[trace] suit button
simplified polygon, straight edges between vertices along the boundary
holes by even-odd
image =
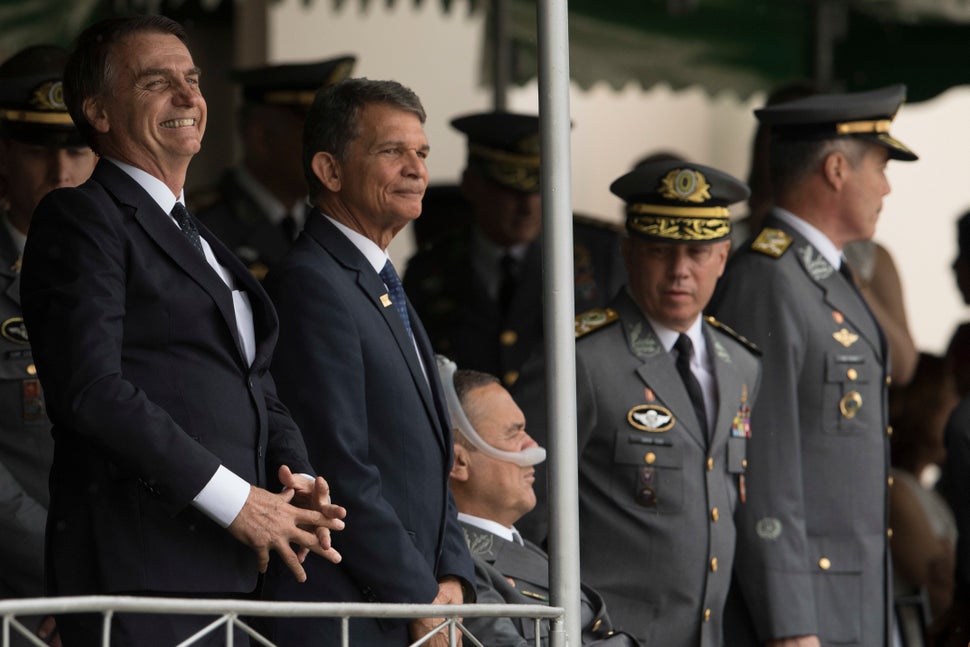
[[[500,344],[507,347],[512,346],[516,344],[518,339],[516,331],[508,329],[501,332],[499,338]]]
[[[710,561],[710,566],[711,572],[716,573],[718,568],[718,561],[716,557],[712,557]]]
[[[512,386],[518,380],[519,376],[519,371],[511,370],[506,372],[503,376],[503,381],[506,387]]]
[[[656,456],[654,452],[649,452],[644,456],[644,460],[646,464],[654,464],[656,460]]]
[[[706,463],[707,471],[712,471],[714,466],[714,460],[712,457],[708,457]]]
[[[711,610],[712,609],[708,608],[704,611],[703,617],[703,621],[706,622],[710,621],[711,615]]]
[[[711,511],[711,518],[713,522],[717,522],[719,519],[719,512],[717,507],[714,507]]]
[[[818,562],[820,569],[825,570],[829,570],[831,567],[831,561],[825,557],[821,557]]]

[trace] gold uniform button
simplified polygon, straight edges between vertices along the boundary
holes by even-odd
[[[505,330],[501,332],[499,338],[500,344],[504,346],[512,346],[516,344],[518,338],[517,333],[513,330]]]
[[[602,624],[602,619],[597,619],[592,627],[592,632],[597,632],[600,628]]]
[[[32,376],[36,375],[37,372],[36,367],[34,364],[29,364],[26,368],[26,372],[27,374]]]
[[[889,487],[892,487],[894,483],[894,479],[891,475],[887,477],[887,483]]]
[[[742,459],[742,467],[743,469],[747,469],[748,465],[748,463],[747,459]]]
[[[713,471],[714,461],[712,457],[708,457],[707,459],[706,466],[708,471]]]
[[[710,561],[710,566],[711,572],[716,573],[718,568],[718,561],[716,557],[712,557]]]
[[[892,380],[891,376],[886,376],[885,381],[886,387],[891,386],[892,382]]]
[[[887,425],[887,436],[892,437],[893,433],[893,428],[890,424],[888,427]]]
[[[503,376],[503,380],[504,384],[508,387],[513,385],[518,380],[519,376],[519,371],[511,370],[506,372]]]
[[[644,456],[644,460],[646,464],[651,464],[655,463],[656,459],[656,455],[652,452],[649,452]]]
[[[823,570],[829,570],[831,567],[831,561],[825,557],[821,557],[818,562],[819,567]]]
[[[711,610],[712,609],[708,608],[704,610],[703,618],[704,622],[708,622],[710,620],[711,616]]]
[[[851,381],[855,381],[858,377],[858,371],[853,368],[849,368],[846,374],[847,378]]]
[[[891,528],[887,528],[887,537],[891,539],[893,536],[893,529]]]
[[[713,522],[717,522],[719,518],[719,512],[717,507],[714,507],[711,511],[711,518]]]

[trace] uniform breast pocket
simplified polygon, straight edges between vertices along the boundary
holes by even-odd
[[[627,430],[618,430],[615,436],[613,467],[610,476],[612,498],[622,505],[638,509],[666,513],[680,512],[683,504],[683,460],[681,448],[665,435]]]
[[[829,434],[849,434],[861,432],[864,428],[861,418],[864,407],[879,407],[879,402],[866,402],[864,396],[870,392],[868,386],[871,381],[881,379],[872,358],[864,355],[844,353],[828,353],[825,357],[825,378],[822,395],[823,431]]]

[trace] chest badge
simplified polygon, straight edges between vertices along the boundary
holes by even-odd
[[[29,344],[29,340],[27,330],[24,321],[22,317],[12,317],[3,321],[0,325],[0,334],[3,338],[15,343],[24,344]]]
[[[663,406],[652,404],[646,405],[638,405],[630,409],[627,415],[627,419],[630,425],[635,428],[643,431],[652,432],[664,432],[673,427],[675,421],[672,412]]]
[[[856,334],[852,333],[845,328],[843,328],[836,332],[832,335],[835,340],[847,348],[851,347],[860,337]]]
[[[855,417],[861,408],[863,403],[861,395],[855,391],[851,391],[843,396],[839,404],[840,410],[844,418],[851,419]]]

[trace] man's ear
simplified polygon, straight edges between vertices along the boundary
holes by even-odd
[[[845,182],[849,169],[849,162],[845,154],[837,150],[829,153],[825,158],[823,162],[823,173],[826,180],[835,190],[840,190]]]
[[[469,477],[470,458],[468,449],[459,443],[454,443],[454,462],[450,474],[450,478],[456,481],[463,482],[467,481]]]
[[[339,192],[341,188],[341,173],[340,164],[331,153],[321,151],[314,154],[311,164],[314,174],[324,187],[334,193]]]
[[[110,124],[106,113],[103,107],[103,103],[99,97],[88,97],[83,101],[82,108],[83,113],[87,121],[98,133],[102,134],[107,133],[110,129]]]

